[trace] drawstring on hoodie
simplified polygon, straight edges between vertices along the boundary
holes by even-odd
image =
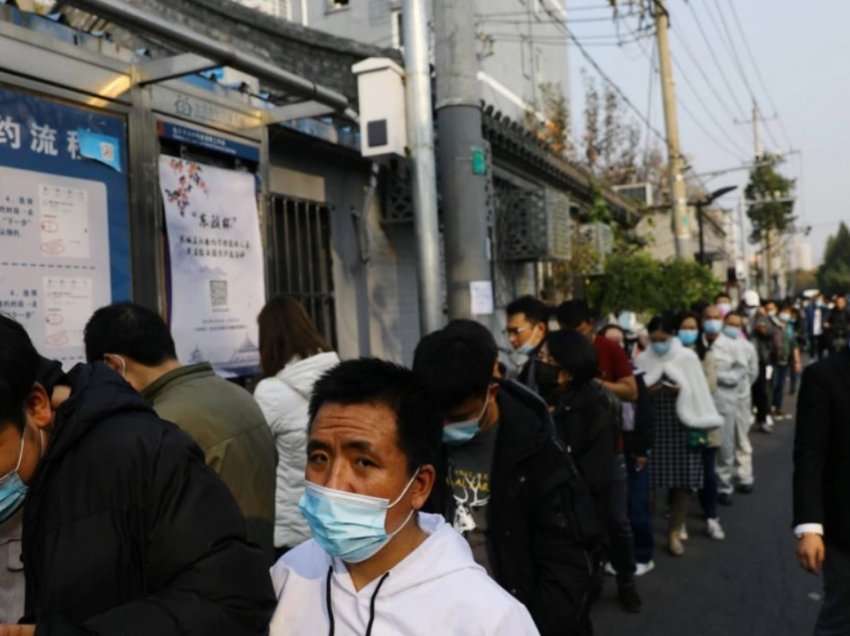
[[[333,566],[331,565],[328,570],[326,582],[326,599],[329,621],[329,636],[334,636],[335,628],[335,622],[332,604],[332,582]],[[375,607],[376,599],[382,586],[391,573],[388,570],[379,581],[370,599],[370,615],[365,636],[371,636],[372,629],[375,617]]]

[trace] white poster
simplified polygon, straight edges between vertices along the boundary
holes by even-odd
[[[19,321],[27,330],[42,355],[63,362],[66,369],[78,362],[84,361],[83,328],[95,309],[111,302],[111,278],[106,185],[101,182],[0,166],[0,311]]]
[[[171,291],[171,326],[180,360],[185,363],[208,361],[223,375],[252,373],[259,364],[257,317],[265,301],[264,266],[253,174],[226,170],[163,155],[159,163],[160,185],[164,202],[170,254]]]

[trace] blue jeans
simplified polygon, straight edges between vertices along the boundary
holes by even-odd
[[[630,458],[627,463],[628,473],[628,511],[634,539],[635,559],[636,563],[647,563],[653,559],[654,551],[654,542],[650,504],[650,462],[640,471],[636,470],[634,460]]]
[[[699,493],[701,505],[706,519],[717,519],[718,481],[716,471],[716,462],[717,448],[706,447],[702,451],[702,455],[704,475],[704,483],[703,488]]]
[[[789,367],[788,365],[774,365],[773,386],[772,385],[773,393],[772,405],[775,410],[781,411],[784,403],[784,389],[788,375]]]

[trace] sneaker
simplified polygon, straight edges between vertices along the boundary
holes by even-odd
[[[707,533],[710,538],[714,540],[721,541],[725,539],[725,533],[718,519],[714,518],[715,519],[707,519]]]
[[[644,576],[644,575],[649,573],[655,569],[655,565],[654,560],[650,560],[649,562],[645,563],[637,563],[636,566],[635,576],[638,577]]]
[[[726,506],[731,506],[733,502],[732,501],[732,497],[731,493],[720,492],[718,496],[717,500],[719,504]]]
[[[684,546],[679,537],[679,533],[675,531],[670,533],[669,538],[668,545],[668,549],[671,555],[678,557],[683,556],[685,552]]]
[[[685,524],[684,523],[679,531],[679,539],[684,542],[688,540],[689,538],[687,528]]]
[[[642,602],[636,588],[634,580],[618,583],[618,595],[621,605],[626,612],[633,613],[640,613],[642,606]]]
[[[740,484],[736,486],[736,492],[743,494],[752,494],[754,490],[754,484]]]
[[[605,574],[609,576],[616,576],[617,574],[616,570],[613,567],[613,566],[610,562],[606,562],[604,569]]]
[[[772,429],[775,423],[774,421],[774,417],[772,417],[769,413],[766,417],[766,421],[764,425],[766,427],[768,427]]]

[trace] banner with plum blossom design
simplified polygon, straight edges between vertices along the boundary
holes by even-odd
[[[171,327],[181,362],[191,364],[203,361],[210,362],[221,375],[228,376],[254,374],[259,364],[257,316],[265,301],[264,269],[254,174],[222,169],[162,154],[159,163],[160,186],[164,203],[170,258],[170,305]]]

